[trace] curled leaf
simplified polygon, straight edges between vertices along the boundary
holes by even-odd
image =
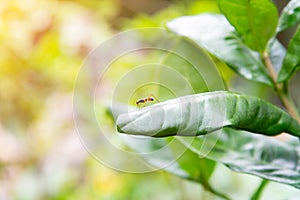
[[[300,125],[287,113],[274,105],[256,97],[242,95],[223,91],[219,91],[186,96],[174,99],[150,106],[140,110],[120,115],[117,120],[117,127],[119,132],[128,134],[139,135],[143,135],[155,137],[162,137],[175,135],[188,136],[202,135],[227,127],[244,130],[255,133],[267,135],[275,135],[286,132],[298,137],[300,136]]]

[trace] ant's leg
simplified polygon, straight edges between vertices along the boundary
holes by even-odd
[[[144,105],[142,107],[143,109],[146,105],[146,102],[142,104]]]

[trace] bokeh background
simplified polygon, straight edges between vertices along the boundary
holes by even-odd
[[[213,195],[203,190],[201,185],[178,178],[161,170],[152,173],[136,174],[124,173],[112,169],[100,163],[87,152],[81,143],[74,126],[72,100],[74,83],[77,75],[85,59],[92,50],[118,32],[134,28],[151,27],[163,27],[165,22],[179,16],[197,14],[203,12],[219,12],[215,0],[151,0],[46,0],[1,0],[0,5],[0,200],[18,199],[23,200],[46,199],[162,199],[219,199]],[[210,180],[217,190],[223,191],[239,199],[250,195],[256,188],[261,179],[248,175],[235,174],[220,164]],[[268,98],[272,97],[272,92],[265,86],[242,80],[234,75],[232,71],[217,63],[226,82],[232,90]],[[274,197],[272,191],[280,191],[278,198],[299,195],[298,191],[290,187],[273,183],[266,190],[265,197]],[[121,60],[123,67],[136,62],[136,58]],[[290,34],[282,35],[282,41],[286,42]],[[109,156],[118,158],[118,154]],[[283,4],[287,1],[277,1]],[[112,132],[114,126],[110,124]]]

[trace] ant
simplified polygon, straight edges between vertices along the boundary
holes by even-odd
[[[143,98],[136,101],[136,105],[140,108],[141,103],[142,104],[147,104],[145,103],[150,102],[156,100],[158,102],[159,102],[156,97],[152,94],[150,94],[147,98]]]

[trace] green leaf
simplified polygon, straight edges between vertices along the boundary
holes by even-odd
[[[135,138],[129,135],[123,135],[122,137],[125,144],[129,146],[133,150],[138,153],[149,163],[157,168],[160,168],[170,173],[185,179],[191,180],[200,183],[207,190],[216,195],[225,199],[230,199],[226,195],[221,193],[217,191],[210,185],[209,180],[215,169],[216,162],[204,156],[199,157],[198,152],[195,152],[188,147],[192,144],[189,142],[184,143],[180,141],[176,137],[160,138],[143,137],[139,138]],[[145,153],[150,152],[152,153]]]
[[[265,49],[269,40],[274,36],[276,29],[278,18],[277,9],[275,5],[269,0],[218,0],[218,4],[220,9],[224,14],[228,20],[235,28],[242,37],[247,45],[252,49],[262,53]]]
[[[195,153],[187,148],[180,142],[176,139],[172,137],[166,138],[150,138],[148,137],[138,138],[126,135],[122,135],[123,141],[124,143],[136,152],[141,154],[142,157],[148,162],[154,166],[186,179],[192,180],[206,185],[208,184],[208,179],[212,174],[214,170],[215,166],[215,162],[211,160],[204,158],[199,158],[198,154]]]
[[[200,156],[203,156],[201,151],[198,150],[204,148],[202,147],[211,145],[213,147],[207,157],[208,158],[218,162],[221,162],[234,171],[244,173],[250,174],[270,180],[290,185],[300,189],[300,172],[299,167],[300,157],[298,149],[299,149],[299,141],[295,138],[290,138],[290,140],[283,142],[275,138],[252,134],[248,132],[237,130],[230,128],[224,128],[221,135],[210,134],[218,140],[212,139],[210,141],[206,139],[204,144],[203,136],[199,136],[194,138],[180,137],[180,141]],[[191,140],[193,141],[191,146]]]
[[[280,32],[285,30],[293,26],[294,26],[300,22],[300,1],[298,0],[290,0],[288,4],[283,10],[279,19],[278,27],[277,28],[277,32]]]
[[[298,27],[298,29],[293,37],[290,42],[288,48],[287,53],[284,59],[283,64],[278,76],[278,82],[284,82],[290,79],[295,72],[300,69],[300,53],[299,55],[300,49],[300,27]]]
[[[124,143],[133,150],[141,155],[146,161],[157,168],[160,168],[173,174],[183,178],[201,183],[206,189],[211,190],[211,192],[215,193],[209,184],[208,180],[214,171],[216,163],[210,159],[204,158],[199,158],[198,154],[194,152],[187,148],[184,144],[173,137],[165,138],[136,137],[128,135],[119,135]],[[119,103],[114,102],[112,107],[109,106],[107,110],[108,114],[113,120],[115,115],[116,116],[121,114],[127,112],[128,109],[132,111],[132,107],[127,108],[127,105]]]
[[[177,34],[188,38],[207,50],[215,56],[226,63],[226,64],[240,75],[247,79],[273,86],[272,82],[266,70],[257,53],[248,48],[237,35],[232,26],[231,26],[223,15],[215,14],[200,14],[202,15],[188,16],[177,18],[172,21],[167,23],[167,28],[171,31]]]
[[[224,90],[225,88],[223,80],[215,64],[211,59],[207,52],[201,48],[193,42],[185,38],[180,37],[176,37],[176,44],[172,47],[171,51],[165,52],[164,56],[163,65],[167,66],[175,70],[180,73],[180,76],[184,77],[184,79],[188,81],[188,84],[179,84],[179,80],[174,77],[169,79],[171,73],[160,73],[158,77],[161,84],[167,86],[178,96],[183,96],[188,94],[199,93],[210,91],[219,90]],[[159,99],[169,99],[170,97],[167,92],[161,90],[156,93]],[[167,34],[173,37],[167,39],[174,41],[174,35]]]
[[[286,50],[284,46],[276,39],[273,40],[273,41],[269,43],[269,53],[271,61],[273,64],[274,68],[276,72],[277,75],[281,69],[284,58],[286,54]]]
[[[289,114],[275,106],[259,98],[222,91],[218,91],[181,97],[150,106],[140,110],[120,115],[117,120],[117,127],[119,132],[134,135],[143,135],[155,137],[162,137],[175,135],[188,136],[192,136],[206,134],[220,129],[224,127],[229,127],[267,135],[275,135],[286,132],[298,137],[300,136],[300,126]]]

